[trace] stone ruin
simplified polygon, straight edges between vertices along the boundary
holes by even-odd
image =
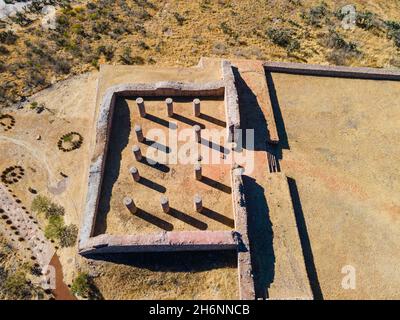
[[[225,118],[226,140],[234,145],[236,141],[235,130],[240,128],[240,120],[238,98],[232,67],[229,61],[221,61],[221,68],[222,80],[202,83],[182,82],[128,83],[119,84],[108,88],[102,99],[98,116],[96,131],[96,140],[89,172],[88,189],[83,223],[81,227],[79,239],[79,254],[86,256],[97,254],[104,254],[128,252],[162,252],[208,250],[238,250],[239,279],[245,289],[240,291],[240,298],[245,299],[254,298],[254,286],[252,282],[252,277],[247,229],[247,214],[243,192],[242,169],[233,164],[230,171],[231,177],[231,191],[234,226],[231,231],[210,231],[206,230],[192,231],[168,231],[120,235],[106,234],[96,235],[94,231],[98,212],[104,172],[107,161],[107,151],[109,147],[109,139],[117,97],[137,97],[136,104],[140,117],[146,117],[146,97],[165,97],[166,114],[170,117],[174,114],[174,101],[171,97],[183,97],[193,99],[193,113],[195,117],[200,115],[201,102],[199,97],[203,96],[212,97],[223,97],[225,109]],[[127,210],[134,215],[138,210],[133,196],[124,195],[123,203]],[[193,198],[193,210],[200,213],[203,209],[202,197],[196,193]],[[168,197],[162,196],[159,201],[159,206],[165,214],[171,210]],[[141,172],[133,165],[129,170],[133,181],[138,182],[141,178]],[[135,160],[141,162],[143,156],[139,146],[135,145],[132,150]],[[145,139],[140,125],[136,125],[134,129],[138,143]],[[202,179],[201,164],[194,166],[193,176],[197,181]],[[193,129],[197,142],[201,141],[201,127],[194,124]]]

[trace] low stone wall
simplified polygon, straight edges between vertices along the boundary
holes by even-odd
[[[308,64],[291,63],[269,62],[264,63],[264,68],[269,72],[287,73],[294,74],[337,77],[366,79],[385,80],[400,80],[400,71],[394,70],[371,68],[331,66],[316,65]]]
[[[242,176],[243,170],[242,168],[233,168],[231,172],[232,188],[232,197],[234,212],[235,227],[238,245],[238,265],[239,287],[239,296],[241,300],[255,300],[255,289],[251,261],[251,255],[248,234],[248,215],[244,193],[244,188]]]
[[[130,235],[101,235],[89,239],[81,249],[80,253],[84,255],[110,253],[137,252],[164,252],[210,250],[234,250],[237,246],[235,233],[231,231],[192,231],[170,232],[165,232]]]

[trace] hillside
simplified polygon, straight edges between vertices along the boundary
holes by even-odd
[[[400,15],[400,3],[395,1],[353,1],[356,17],[354,28],[346,30],[342,27],[342,22],[347,16],[340,11],[348,2],[341,1],[285,0],[281,1],[247,0],[223,0],[213,1],[207,0],[185,1],[170,0],[156,1],[152,0],[118,1],[105,0],[85,1],[53,0],[36,0],[27,5],[28,9],[8,18],[2,18],[0,25],[0,104],[3,106],[18,102],[59,80],[97,68],[101,63],[116,64],[149,64],[187,66],[195,64],[201,56],[241,58],[296,62],[394,68],[400,67],[400,25],[398,19]],[[52,20],[52,12],[46,5],[55,5],[55,21]],[[22,1],[8,0],[7,3],[17,3]]]

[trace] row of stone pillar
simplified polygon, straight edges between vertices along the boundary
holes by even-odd
[[[136,99],[136,103],[141,117],[145,117],[146,115],[144,100],[144,99],[140,97]],[[165,101],[167,109],[167,113],[168,117],[172,117],[174,113],[173,108],[173,99],[168,97]],[[201,113],[200,110],[200,99],[196,98],[193,101],[193,113],[195,117],[199,117]]]
[[[134,201],[131,197],[125,197],[123,200],[123,204],[128,208],[130,212],[135,213],[136,213],[138,209]],[[195,211],[201,213],[203,209],[202,201],[202,197],[198,194],[196,194],[193,199],[193,202]],[[162,209],[164,213],[168,213],[170,211],[169,200],[166,196],[162,196],[160,200],[160,204]]]

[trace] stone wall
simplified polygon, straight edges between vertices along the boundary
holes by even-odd
[[[79,237],[79,251],[88,250],[95,224],[98,206],[108,147],[108,140],[111,129],[113,113],[117,97],[122,96],[190,96],[196,97],[201,96],[214,96],[216,97],[225,96],[226,120],[228,133],[230,128],[240,128],[240,123],[238,99],[231,64],[227,61],[222,61],[221,65],[223,77],[221,81],[201,83],[162,82],[143,84],[122,84],[111,87],[106,92],[101,103],[96,128],[96,141],[89,171],[88,188],[84,214]],[[124,246],[137,246],[136,239],[126,237],[134,242],[131,243],[124,241]],[[120,251],[126,251],[120,245],[116,245]],[[195,246],[183,246],[184,248],[193,249]],[[112,246],[111,242],[108,247]]]
[[[165,231],[157,233],[140,234],[132,235],[101,235],[91,238],[86,242],[85,247],[81,247],[81,255],[89,255],[95,253],[148,252],[164,252],[210,250],[234,250],[237,246],[235,234],[231,231],[190,231],[170,232]]]
[[[235,227],[238,245],[238,265],[239,287],[239,297],[243,300],[250,300],[255,299],[255,291],[251,261],[251,255],[248,234],[248,215],[244,193],[244,188],[242,176],[243,170],[242,168],[234,168],[231,170],[232,190],[232,196],[234,215]]]
[[[327,66],[307,64],[293,63],[267,62],[263,64],[267,72],[273,72],[294,74],[337,77],[382,80],[400,80],[400,72],[396,70],[370,68],[333,66]]]

